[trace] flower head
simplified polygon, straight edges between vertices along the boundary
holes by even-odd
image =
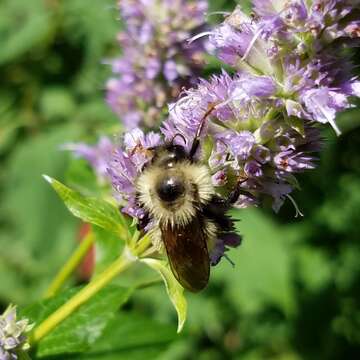
[[[253,96],[264,93],[263,97],[272,98],[280,108],[285,108],[289,116],[295,115],[307,119],[330,124],[339,135],[340,131],[335,122],[335,114],[352,106],[348,97],[359,94],[354,90],[358,85],[358,79],[351,77],[351,66],[342,50],[346,47],[358,45],[360,36],[359,25],[360,25],[359,2],[314,0],[306,2],[302,0],[254,0],[254,17],[248,17],[239,7],[220,25],[211,32],[209,40],[213,45],[219,58],[239,71],[245,71],[246,75],[241,75],[245,81],[238,81],[233,91],[233,96],[238,97],[240,101],[244,101],[243,86],[253,86],[245,78],[251,74],[258,76],[253,85],[257,92]],[[262,85],[260,84],[261,76],[265,77]],[[250,93],[249,89],[245,89],[245,93]]]
[[[204,47],[202,42],[187,43],[187,39],[204,26],[204,15],[207,9],[207,1],[182,0],[170,1],[165,0],[155,1],[126,0],[119,2],[120,12],[125,24],[125,30],[118,35],[118,40],[122,48],[122,56],[111,62],[114,75],[107,83],[107,102],[128,129],[140,126],[147,128],[157,127],[166,114],[166,106],[169,100],[176,97],[184,86],[189,86],[194,80],[204,61]]]
[[[330,124],[339,135],[340,130],[335,121],[336,115],[341,111],[351,107],[351,96],[360,96],[360,82],[351,75],[352,67],[342,49],[359,44],[360,1],[254,0],[254,16],[248,16],[238,7],[216,28],[193,38],[193,43],[205,35],[209,35],[209,40],[219,58],[233,68],[233,75],[223,71],[207,80],[199,79],[196,86],[183,91],[180,97],[169,106],[169,118],[161,124],[161,131],[165,142],[171,141],[184,146],[189,151],[196,135],[200,135],[200,145],[194,160],[208,167],[215,192],[223,198],[230,198],[236,189],[238,195],[234,203],[234,207],[262,206],[270,201],[274,212],[278,211],[286,199],[290,200],[301,215],[291,194],[298,186],[296,174],[315,167],[317,154],[322,144],[319,128],[324,123]],[[140,219],[143,215],[136,204],[134,183],[144,167],[151,158],[145,134],[136,129],[138,141],[125,141],[125,148],[117,152],[110,169],[114,187],[129,204],[124,211]],[[209,246],[211,262],[216,265],[229,246],[237,246],[241,241],[229,231]],[[166,66],[169,79],[173,76],[174,63]],[[151,74],[159,70],[155,61],[149,70]],[[136,33],[141,34],[139,28]]]
[[[139,220],[143,218],[144,214],[143,210],[137,206],[136,199],[135,182],[138,176],[141,172],[146,163],[150,161],[153,155],[152,148],[160,145],[162,140],[159,134],[152,132],[145,135],[142,130],[136,128],[125,135],[123,143],[125,146],[116,148],[108,165],[108,172],[117,198],[124,206],[122,209],[123,212]]]
[[[16,306],[10,305],[0,317],[0,360],[14,360],[18,359],[18,351],[23,350],[27,350],[29,347],[27,340],[26,334],[32,329],[33,325],[30,325],[28,319],[17,320],[16,311]]]

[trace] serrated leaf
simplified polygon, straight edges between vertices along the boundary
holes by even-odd
[[[82,352],[88,349],[90,345],[96,341],[101,335],[110,320],[114,317],[115,313],[128,299],[131,294],[132,290],[116,286],[108,286],[100,291],[92,298],[77,310],[40,341],[37,347],[37,356],[40,357],[69,353]],[[55,297],[33,305],[22,311],[21,315],[29,319],[38,325],[46,318],[63,304],[78,291],[71,289]]]
[[[167,346],[176,338],[176,333],[171,326],[160,324],[150,319],[134,313],[128,313],[122,312],[109,322],[107,327],[104,331],[102,336],[92,345],[90,351],[74,358],[76,359],[111,360],[132,359],[130,360],[154,359],[166,350]]]
[[[118,235],[121,239],[126,240],[129,236],[127,226],[125,220],[116,207],[107,201],[101,199],[90,197],[86,197],[75,191],[69,188],[60,182],[48,176],[44,175],[44,178],[48,181],[64,202],[67,207],[72,214],[86,222],[96,225]]]
[[[164,261],[149,258],[145,258],[140,260],[155,270],[160,273],[161,276],[165,283],[167,292],[169,297],[175,308],[177,312],[178,318],[178,326],[177,333],[181,332],[185,322],[187,313],[187,302],[184,296],[184,290],[182,286],[178,282],[175,278],[171,271]]]

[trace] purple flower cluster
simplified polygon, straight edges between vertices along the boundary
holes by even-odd
[[[296,185],[295,174],[314,167],[314,158],[312,154],[320,150],[321,142],[319,130],[310,122],[306,122],[294,117],[284,117],[280,110],[279,101],[272,96],[273,84],[262,76],[240,74],[232,78],[224,72],[222,75],[213,77],[209,82],[202,79],[197,88],[189,90],[177,103],[172,105],[169,120],[164,123],[162,131],[166,139],[172,139],[175,134],[181,134],[187,141],[187,145],[191,143],[199,123],[210,106],[214,108],[206,122],[202,135],[206,149],[211,149],[198,154],[200,160],[206,162],[212,173],[213,185],[219,188],[219,192],[229,192],[237,182],[241,182],[242,193],[235,205],[240,208],[260,204],[270,195],[273,199],[273,209],[278,211],[283,202]],[[178,136],[179,143],[183,140]],[[258,90],[256,84],[261,85]]]
[[[108,174],[110,177],[117,196],[118,201],[126,205],[122,209],[123,212],[141,221],[144,215],[143,210],[136,205],[135,192],[135,182],[138,176],[141,172],[145,164],[150,161],[154,153],[148,149],[161,145],[162,141],[161,137],[158,133],[150,132],[145,135],[142,130],[136,128],[125,134],[123,142],[123,148],[118,148],[114,151],[110,164],[109,162]]]
[[[351,75],[352,68],[346,54],[347,48],[359,45],[360,33],[360,1],[316,0],[311,1],[295,0],[254,0],[254,13],[249,17],[238,7],[216,28],[193,37],[195,44],[200,37],[208,36],[214,52],[221,60],[234,68],[234,75],[230,75],[224,71],[208,80],[200,80],[197,86],[186,90],[178,100],[169,106],[169,118],[162,124],[161,131],[166,141],[174,139],[189,149],[204,115],[210,113],[203,125],[201,135],[201,147],[196,155],[198,160],[208,165],[212,175],[212,181],[219,194],[226,195],[237,185],[241,187],[241,193],[235,206],[241,208],[253,205],[261,205],[270,200],[274,211],[278,211],[286,198],[296,205],[290,193],[298,187],[296,174],[315,167],[316,154],[321,148],[319,124],[329,123],[338,135],[340,131],[334,120],[338,112],[351,107],[351,96],[360,96],[360,82]],[[144,164],[151,157],[146,157],[145,137],[141,134],[138,146],[118,151],[111,166],[111,174],[114,187],[129,204],[124,211],[140,219],[142,215],[134,201],[134,180]],[[219,239],[212,255],[219,259],[231,244]],[[140,167],[135,164],[137,156],[141,156]]]
[[[202,41],[190,44],[186,41],[204,26],[204,15],[207,10],[207,1],[177,0],[173,1],[165,0],[120,0],[119,5],[124,24],[125,30],[118,34],[118,40],[122,50],[122,56],[111,62],[114,77],[107,82],[107,102],[128,130],[138,126],[148,129],[158,127],[166,115],[168,101],[177,97],[183,87],[189,86],[195,79],[204,61],[204,50]]]
[[[17,320],[16,311],[16,307],[11,305],[10,305],[0,317],[0,360],[15,360],[19,358],[18,353],[21,350],[27,350],[29,347],[27,340],[26,334],[32,329],[33,325],[29,325],[29,321],[26,319],[21,320]]]
[[[210,33],[209,40],[216,50],[217,55],[220,59],[243,73],[255,75],[254,82],[261,75],[262,83],[254,83],[247,89],[242,87],[246,94],[257,97],[253,90],[264,88],[269,93],[260,95],[277,102],[278,112],[283,111],[285,116],[294,116],[302,119],[331,124],[337,134],[341,133],[335,122],[336,113],[351,106],[349,96],[360,96],[360,82],[351,76],[351,64],[346,59],[345,48],[358,45],[360,40],[360,30],[359,1],[321,0],[306,1],[300,0],[254,0],[254,14],[250,17],[243,13],[239,7],[218,27]],[[245,96],[241,90],[239,96]]]
[[[329,123],[339,135],[341,133],[334,120],[338,112],[351,107],[350,96],[360,96],[360,82],[351,75],[351,65],[346,56],[345,49],[360,44],[360,1],[313,1],[255,0],[253,16],[248,16],[238,7],[214,30],[206,33],[218,57],[237,71],[232,77],[225,72],[208,80],[201,80],[197,87],[186,91],[184,96],[170,107],[170,118],[163,124],[162,131],[167,140],[179,133],[185,137],[189,145],[201,120],[210,107],[214,107],[202,133],[203,140],[210,143],[211,151],[199,155],[209,166],[213,173],[214,186],[229,188],[240,179],[243,192],[235,206],[244,207],[253,204],[260,204],[270,195],[273,199],[273,208],[277,212],[284,200],[291,192],[297,185],[295,174],[314,167],[314,153],[320,150],[321,141],[316,123]]]

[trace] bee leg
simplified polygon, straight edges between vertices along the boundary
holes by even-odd
[[[226,213],[230,206],[228,205],[227,200],[215,195],[208,204],[206,204],[202,210],[205,217],[210,219],[214,221],[219,227],[225,231],[231,231],[233,227],[232,221],[226,214]]]
[[[244,195],[248,197],[252,197],[253,198],[252,194],[246,190],[241,188],[241,184],[247,181],[247,179],[243,179],[238,181],[235,187],[231,192],[226,200],[229,207],[231,207],[238,199],[240,195]]]
[[[151,230],[151,234],[150,234],[152,241],[153,246],[152,247],[154,251],[158,252],[162,252],[164,249],[164,244],[162,240],[162,235],[160,229],[157,227],[155,227],[155,228]]]
[[[150,218],[148,213],[147,214],[146,212],[142,218],[138,220],[137,229],[140,231],[144,230],[149,223],[150,222]]]
[[[227,199],[227,202],[229,206],[233,205],[238,199],[242,192],[241,187],[240,189],[241,182],[239,182],[235,185],[237,186],[232,190]]]

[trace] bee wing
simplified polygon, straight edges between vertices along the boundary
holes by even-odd
[[[205,288],[209,280],[210,268],[210,263],[206,240],[206,236],[203,230],[205,226],[199,217],[195,217],[188,225],[171,227],[170,225],[161,228],[163,242],[164,242],[171,268],[174,275],[180,284],[185,288],[193,292],[197,292]]]

